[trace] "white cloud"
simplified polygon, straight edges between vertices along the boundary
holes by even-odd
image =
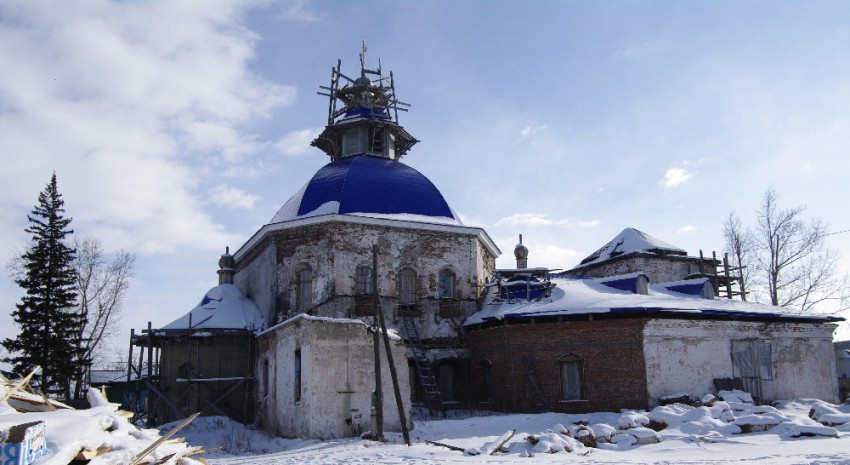
[[[310,10],[305,7],[306,1],[302,0],[291,0],[286,2],[281,6],[280,13],[281,18],[290,21],[304,23],[310,23],[318,21],[320,19],[318,13]]]
[[[543,226],[592,227],[599,224],[599,220],[583,220],[572,218],[555,219],[549,218],[545,213],[515,213],[515,214],[499,219],[494,226]]]
[[[215,188],[210,199],[214,204],[225,207],[230,208],[252,209],[260,197],[251,195],[240,189],[221,184]]]
[[[547,125],[540,125],[538,126],[527,126],[523,128],[520,132],[520,139],[527,139],[539,132],[547,128]]]
[[[0,179],[0,210],[27,211],[52,172],[56,172],[75,229],[100,236],[107,245],[144,253],[168,252],[185,247],[216,250],[236,239],[204,209],[207,187],[224,177],[251,173],[259,163],[258,152],[269,145],[248,129],[269,116],[276,107],[291,103],[295,94],[294,88],[269,82],[249,70],[258,37],[239,23],[248,4],[175,2],[86,2],[78,4],[21,2],[0,4],[0,62],[6,63],[0,82],[0,149],[7,174]],[[23,214],[17,223],[0,225],[0,238],[16,237],[14,232],[26,220]],[[241,205],[250,203],[251,195],[244,194]],[[231,203],[239,198],[231,193]]]
[[[682,227],[677,230],[677,233],[681,234],[685,234],[692,233],[697,231],[696,227],[692,225],[687,225],[683,227]]]
[[[322,127],[312,127],[290,132],[281,137],[274,146],[282,153],[287,156],[299,156],[308,153],[314,149],[310,144],[322,131]]]
[[[665,173],[659,184],[665,187],[675,187],[684,183],[693,177],[696,174],[679,167],[670,167]]]

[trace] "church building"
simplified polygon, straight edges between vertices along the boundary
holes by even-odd
[[[528,248],[516,246],[517,269],[497,270],[494,262],[501,252],[484,229],[464,225],[431,180],[401,161],[418,141],[399,124],[398,115],[409,107],[397,99],[393,74],[367,68],[363,54],[358,76],[348,77],[337,63],[322,94],[328,98],[328,119],[324,130],[311,144],[330,158],[243,246],[220,260],[220,282],[192,312],[159,330],[150,329],[134,339],[134,344],[156,350],[161,370],[148,381],[160,399],[162,419],[196,408],[212,414],[242,410],[235,417],[283,436],[330,438],[359,435],[373,428],[375,376],[373,353],[376,331],[389,337],[390,354],[382,353],[385,428],[398,431],[415,403],[431,409],[470,408],[504,411],[592,411],[596,409],[646,408],[665,395],[682,392],[695,397],[710,391],[715,378],[740,378],[762,399],[799,395],[833,400],[836,393],[831,335],[834,319],[799,315],[779,309],[718,297],[718,281],[703,276],[700,259],[631,228],[567,273],[527,266]],[[391,363],[399,375],[396,384],[403,400],[402,416],[392,407]],[[380,330],[378,315],[383,315],[387,331]]]

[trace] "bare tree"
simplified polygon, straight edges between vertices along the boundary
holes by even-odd
[[[739,271],[741,279],[740,285],[742,300],[747,300],[747,287],[758,283],[753,283],[753,267],[749,265],[755,250],[755,240],[752,234],[742,223],[739,217],[732,211],[724,221],[723,226],[723,232],[726,250],[731,254],[732,260],[731,266]]]
[[[100,240],[88,237],[74,239],[77,255],[74,265],[77,271],[77,289],[79,297],[79,312],[83,317],[84,324],[78,329],[76,342],[88,367],[106,340],[117,332],[121,308],[132,277],[135,271],[135,256],[123,250],[116,253],[111,260],[107,258]],[[75,383],[75,398],[79,398],[85,379],[85,373],[80,373]]]
[[[830,301],[838,302],[841,306],[848,290],[847,277],[837,274],[838,253],[826,247],[825,238],[829,234],[827,225],[819,219],[804,220],[805,206],[786,208],[780,206],[775,189],[768,189],[765,193],[760,207],[756,212],[756,226],[752,229],[744,228],[733,213],[724,221],[724,235],[727,247],[741,266],[750,267],[748,288],[757,300],[777,306],[796,307],[803,311],[809,311],[819,304]]]

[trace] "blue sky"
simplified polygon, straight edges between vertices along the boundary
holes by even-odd
[[[823,217],[835,232],[850,230],[847,208],[850,141],[850,6],[847,2],[667,1],[187,2],[31,2],[0,1],[0,182],[0,262],[27,244],[26,215],[54,170],[76,232],[101,238],[110,250],[125,249],[138,255],[138,273],[128,297],[115,356],[121,360],[130,327],[163,326],[192,308],[216,281],[216,262],[226,246],[236,249],[272,216],[328,159],[308,143],[327,120],[327,102],[315,92],[329,81],[331,67],[341,58],[344,72],[356,73],[361,40],[366,39],[368,63],[394,72],[399,97],[413,106],[399,121],[421,142],[402,160],[430,178],[467,224],[483,226],[505,252],[498,265],[510,267],[517,235],[523,233],[531,266],[570,268],[625,228],[631,226],[692,252],[722,250],[721,221],[732,210],[749,219],[766,188],[775,187],[784,205],[807,205],[809,215]],[[843,254],[842,269],[850,271],[850,232],[830,236],[830,246]],[[0,280],[0,304],[11,311],[22,292],[8,279]],[[17,334],[8,317],[0,336]]]

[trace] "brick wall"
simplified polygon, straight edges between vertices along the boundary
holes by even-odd
[[[617,411],[623,408],[646,408],[648,404],[647,388],[642,343],[642,332],[647,320],[640,318],[625,318],[590,321],[568,321],[544,323],[511,324],[487,328],[473,328],[468,335],[473,385],[476,399],[481,400],[485,389],[483,376],[475,376],[482,369],[482,361],[489,361],[493,368],[494,402],[481,407],[497,410],[518,412],[549,411],[572,413],[599,411]],[[583,376],[583,401],[561,401],[559,358],[569,355],[578,356],[582,360]],[[532,368],[546,402],[539,405],[537,391],[526,372],[527,366]]]
[[[643,272],[649,277],[651,283],[657,283],[670,282],[685,279],[688,275],[700,273],[700,259],[696,257],[670,256],[662,256],[644,253],[634,253],[614,258],[603,262],[568,271],[569,274],[580,276],[599,277],[607,277],[636,272]],[[711,258],[707,258],[702,261],[704,273],[710,273],[713,264]]]

